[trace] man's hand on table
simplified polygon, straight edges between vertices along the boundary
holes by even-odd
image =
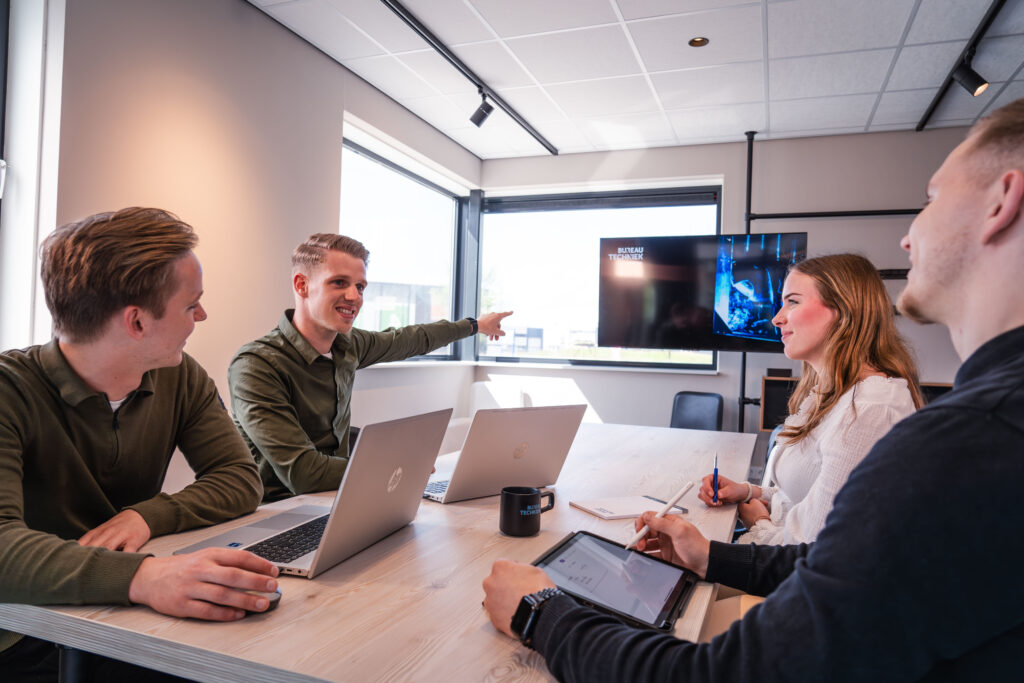
[[[150,539],[151,531],[148,525],[139,513],[131,509],[126,509],[119,513],[102,524],[92,529],[82,536],[78,541],[83,546],[103,547],[113,551],[135,552]]]
[[[246,551],[221,548],[208,548],[193,553],[168,557],[149,557],[142,561],[129,587],[129,600],[134,603],[147,605],[156,611],[170,616],[195,618],[216,621],[233,621],[245,616],[246,611],[261,612],[269,606],[266,598],[243,592],[249,590],[268,592],[276,590],[278,570],[275,564]]]
[[[650,530],[647,535],[637,543],[637,549],[644,552],[659,551],[661,558],[678,565],[684,566],[703,578],[707,574],[710,543],[694,525],[676,516],[656,517],[656,512],[648,511],[636,520],[635,527],[638,532],[646,524]]]
[[[493,564],[491,574],[483,580],[483,587],[485,592],[484,607],[488,614],[493,625],[500,631],[513,638],[517,637],[511,630],[511,620],[523,597],[546,588],[555,588],[554,584],[544,571],[532,565],[501,559]]]

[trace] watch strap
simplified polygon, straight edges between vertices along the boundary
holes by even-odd
[[[470,317],[465,318],[471,323],[472,327],[472,334],[474,335],[478,333],[479,329],[478,322],[476,318]]]
[[[512,621],[512,630],[519,635],[521,642],[528,647],[532,647],[533,634],[543,606],[546,601],[555,596],[564,594],[559,588],[545,588],[540,591],[523,597]]]

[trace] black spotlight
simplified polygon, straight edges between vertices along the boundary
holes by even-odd
[[[964,60],[953,72],[953,79],[965,89],[973,96],[977,96],[984,92],[990,84],[972,68],[971,63],[973,56],[973,51],[968,54]]]
[[[482,102],[470,118],[471,122],[478,127],[482,126],[482,125],[493,111],[494,107],[486,101],[486,96],[482,91],[481,94]]]

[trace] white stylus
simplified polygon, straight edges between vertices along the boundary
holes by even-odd
[[[694,485],[693,481],[689,481],[655,514],[656,518],[664,517],[675,505]],[[644,525],[635,535],[625,547],[627,550],[633,548],[650,530],[648,526]]]

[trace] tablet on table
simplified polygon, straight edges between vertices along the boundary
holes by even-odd
[[[696,576],[690,571],[656,557],[634,550],[626,550],[624,545],[585,531],[578,531],[567,536],[533,563],[544,570],[561,590],[580,602],[615,616],[629,624],[666,631],[672,629],[696,583]]]

